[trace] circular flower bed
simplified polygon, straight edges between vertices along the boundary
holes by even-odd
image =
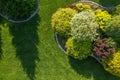
[[[37,12],[39,7],[39,0],[0,0],[0,15],[6,19],[12,22],[23,22],[27,21],[33,17]]]
[[[88,56],[92,56],[102,64],[105,70],[115,75],[120,76],[120,56],[119,58],[120,52],[120,29],[120,6],[118,5],[116,9],[116,11],[110,13],[113,13],[111,14],[103,7],[96,3],[89,1],[85,2],[78,2],[67,6],[67,8],[63,8],[59,9],[53,14],[51,22],[53,30],[55,31],[55,34],[56,40],[61,49],[67,54],[75,58],[75,59],[79,59],[81,60],[87,58]]]

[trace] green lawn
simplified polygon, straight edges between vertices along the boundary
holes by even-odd
[[[54,37],[54,33],[52,29],[51,28],[51,16],[58,8],[63,7],[64,7],[69,4],[80,0],[40,0],[40,9],[37,15],[31,20],[25,23],[17,24],[10,23],[0,17],[0,80],[120,80],[120,77],[117,77],[110,74],[103,69],[102,65],[98,63],[94,58],[89,57],[86,59],[81,61],[73,59],[74,58],[69,57],[62,52],[56,43]],[[116,0],[93,0],[103,5],[111,5],[109,4],[117,5],[120,1]]]

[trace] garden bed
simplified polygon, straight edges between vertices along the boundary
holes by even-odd
[[[67,6],[67,8],[62,8],[57,10],[56,13],[53,14],[52,19],[52,27],[55,31],[55,37],[57,43],[63,52],[77,59],[81,60],[87,58],[88,56],[92,56],[94,58],[100,63],[102,64],[105,70],[115,75],[119,76],[120,72],[119,71],[120,66],[118,66],[118,70],[116,68],[118,64],[120,64],[119,62],[115,62],[117,63],[117,65],[113,63],[112,62],[111,60],[115,61],[113,56],[115,56],[119,54],[119,36],[120,32],[118,27],[120,26],[119,24],[119,17],[120,19],[119,12],[120,6],[117,6],[116,11],[112,12],[113,14],[111,15],[105,8],[98,4],[90,1],[80,1]],[[114,69],[118,71],[116,71],[115,72],[111,66],[114,66]],[[117,59],[119,58],[114,58]],[[118,21],[116,21],[117,19]]]
[[[68,5],[68,7],[73,8],[74,8],[75,5],[79,3],[81,3],[85,5],[90,5],[93,10],[99,9],[104,10],[107,8],[105,7],[104,7],[92,1],[80,1],[78,2],[71,4],[73,5]],[[55,33],[55,38],[58,45],[62,51],[66,54],[67,54],[65,46],[65,41],[67,41],[67,38],[64,37],[64,39],[62,35],[61,37],[58,33]],[[101,63],[100,59],[93,55],[93,54],[89,55],[94,58],[100,63]],[[64,42],[62,41],[65,40]]]

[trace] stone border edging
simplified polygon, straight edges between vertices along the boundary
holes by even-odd
[[[8,16],[4,16],[4,15],[0,13],[0,17],[1,16],[7,20],[14,23],[20,23],[29,21],[32,17],[36,15],[39,10],[40,4],[40,0],[37,0],[37,7],[35,11],[30,15],[31,16],[24,20],[17,20],[9,19]]]
[[[57,44],[62,51],[67,55],[68,55],[66,51],[63,49],[58,40],[58,37],[56,31],[54,34],[55,39],[57,43]]]
[[[92,54],[90,56],[97,60],[101,65],[102,63],[97,57]]]

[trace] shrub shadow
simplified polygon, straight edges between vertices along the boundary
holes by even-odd
[[[1,26],[0,28],[0,61],[2,58],[2,50],[1,45],[2,47],[1,36]]]
[[[120,0],[99,0],[99,3],[104,6],[108,7],[111,6],[115,6],[119,4],[120,4]]]
[[[34,80],[35,78],[35,73],[36,61],[39,61],[38,52],[37,48],[36,46],[39,40],[38,41],[37,27],[40,22],[40,18],[37,14],[34,18],[31,18],[33,19],[25,23],[21,23],[17,24],[9,23],[9,29],[12,35],[13,35],[13,39],[12,42],[16,49],[16,57],[19,58],[19,59],[21,62],[23,68],[27,75],[30,79],[30,80]]]
[[[91,57],[86,58],[88,59],[82,60],[78,60],[74,59],[71,57],[69,57],[69,60],[70,64],[75,71],[79,74],[82,75],[87,78],[93,77],[94,79],[95,80],[120,80],[120,77],[117,77],[112,75],[106,71],[104,70],[103,66],[99,63],[93,58]]]
[[[1,26],[0,27],[0,61],[2,58],[2,47],[1,34]],[[0,15],[0,25],[2,25],[4,22],[2,17]]]

